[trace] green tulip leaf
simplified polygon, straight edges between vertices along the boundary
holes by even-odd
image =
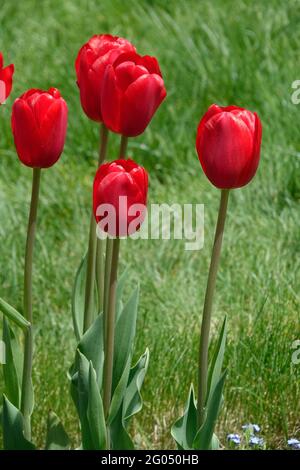
[[[83,333],[84,310],[85,294],[86,268],[86,254],[82,259],[76,273],[75,280],[73,288],[72,297],[72,311],[73,325],[76,338],[78,342],[79,342]]]
[[[211,448],[213,435],[220,409],[222,400],[222,395],[225,379],[226,379],[227,371],[225,371],[221,376],[213,391],[211,392],[210,397],[207,404],[207,410],[206,417],[204,423],[197,433],[193,444],[193,448],[199,450],[207,450]]]
[[[13,405],[19,408],[20,404],[20,400],[22,376],[22,356],[20,348],[17,339],[6,318],[3,318],[3,339],[5,346],[5,362],[3,365],[3,372],[5,388],[5,393],[7,397]]]
[[[148,347],[145,352],[139,359],[135,365],[131,368],[128,380],[128,384],[126,390],[124,401],[123,410],[123,419],[127,422],[133,415],[137,413],[142,409],[142,405],[141,388],[148,368],[149,362],[149,352]]]
[[[81,339],[78,345],[78,349],[85,357],[89,361],[91,361],[96,372],[97,376],[97,381],[100,387],[102,382],[103,368],[104,359],[103,340],[103,314],[97,316],[93,323],[90,327],[84,334]]]
[[[116,323],[115,330],[115,345],[114,356],[113,379],[113,385],[112,390],[114,391],[118,384],[121,378],[129,357],[132,352],[136,328],[136,323],[138,304],[139,288],[137,287],[124,307]]]
[[[35,446],[29,441],[24,437],[24,419],[22,414],[8,399],[4,394],[3,399],[3,441],[5,450],[35,450]]]
[[[189,450],[193,449],[193,444],[197,431],[197,410],[195,401],[195,397],[193,385],[191,385],[188,398],[183,416],[177,420],[173,426],[172,425],[171,433],[177,444],[180,450]]]
[[[116,293],[116,320],[117,322],[123,309],[123,303],[122,299],[125,285],[126,281],[128,278],[128,269],[126,268],[118,279]]]
[[[68,436],[60,420],[56,414],[51,410],[48,417],[47,430],[46,443],[45,450],[70,450],[70,441]]]
[[[226,316],[225,316],[220,333],[214,352],[212,360],[209,368],[208,381],[208,385],[207,390],[208,390],[206,402],[208,402],[221,376],[224,356],[226,343],[227,321]]]
[[[1,298],[0,299],[0,310],[8,319],[12,321],[21,328],[25,330],[30,327],[30,323],[16,310],[10,305]]]
[[[102,400],[99,388],[97,382],[96,373],[91,362],[90,361],[89,374],[88,404],[87,411],[87,416],[90,429],[90,434],[92,438],[94,450],[105,450],[107,445],[106,442],[106,426],[104,413]]]
[[[220,443],[218,437],[217,438],[216,434],[213,434],[211,441],[211,446],[210,444],[209,450],[219,450],[220,446]]]
[[[85,254],[81,261],[75,276],[72,295],[72,313],[73,325],[76,338],[78,342],[79,342],[83,334],[84,319],[85,299],[86,272],[87,260],[87,254]],[[94,318],[96,318],[98,314],[97,295],[97,286],[95,281],[95,286],[94,299],[95,303],[94,308]]]
[[[114,420],[119,411],[122,407],[123,401],[126,391],[126,387],[127,387],[130,371],[131,355],[128,359],[122,375],[117,386],[116,387],[113,394],[110,407],[108,420],[108,424],[111,424]],[[121,417],[123,416],[121,412]]]
[[[111,423],[110,428],[111,446],[112,450],[134,450],[134,444],[125,427],[123,423],[122,412],[122,408],[120,408],[118,413],[113,422]]]
[[[78,366],[77,401],[77,408],[81,425],[82,446],[84,450],[89,450],[93,449],[93,439],[91,435],[87,414],[89,399],[88,395],[89,393],[89,371],[90,365],[88,360],[79,350],[77,351],[78,357]]]

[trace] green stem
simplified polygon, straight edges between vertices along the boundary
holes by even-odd
[[[84,332],[90,327],[93,321],[94,309],[94,294],[95,278],[96,256],[97,241],[96,236],[96,223],[93,212],[90,219],[89,242],[87,260],[86,282],[85,289],[85,295],[84,318]]]
[[[128,137],[127,137],[123,135],[122,134],[121,138],[119,154],[119,158],[126,158],[127,149],[128,141]]]
[[[112,247],[113,241],[108,235],[106,242],[107,242],[106,247],[105,263],[104,296],[103,308],[104,314],[104,343],[105,345],[107,334],[107,328],[106,328],[108,321],[107,319],[108,315],[108,303],[109,289],[110,271],[111,267]],[[120,141],[119,158],[126,158],[126,154],[128,138],[122,135]]]
[[[198,424],[199,428],[203,424],[205,417],[205,412],[207,389],[208,365],[208,355],[210,328],[212,312],[213,297],[215,288],[218,268],[220,257],[223,236],[227,209],[228,202],[229,190],[221,190],[221,196],[218,216],[212,253],[206,290],[202,319],[201,332],[200,336],[199,357],[198,382],[198,402],[197,406],[198,416]]]
[[[106,246],[105,267],[105,271],[104,278],[105,276],[104,291],[104,296],[103,307],[104,317],[103,315],[104,321],[104,345],[106,344],[107,332],[107,326],[108,320],[107,322],[108,308],[109,291],[110,283],[109,285],[111,266],[112,259],[113,241],[109,236],[106,240]]]
[[[98,299],[98,309],[100,313],[103,309],[104,283],[104,277],[103,273],[104,269],[104,247],[105,241],[97,237],[96,270],[96,276]],[[100,127],[100,137],[99,158],[98,162],[100,166],[105,160],[107,150],[108,136],[108,130],[103,123]]]
[[[86,282],[85,291],[84,323],[84,333],[91,325],[94,318],[94,291],[96,276],[96,259],[97,251],[96,222],[92,211],[90,222],[89,241],[87,260]],[[108,130],[103,124],[100,129],[101,140],[98,163],[103,163],[106,154],[108,135]],[[99,280],[99,284],[98,286],[100,294],[101,292],[101,284],[100,268],[97,267],[97,280]],[[98,254],[98,260],[102,271],[102,266],[100,263],[102,256],[101,254],[102,250],[102,246]]]
[[[112,240],[112,252],[110,276],[109,284],[107,316],[106,335],[105,349],[104,370],[104,376],[103,381],[104,385],[103,394],[103,403],[105,416],[108,416],[110,405],[112,388],[113,368],[115,321],[116,299],[117,277],[120,239],[116,238]]]
[[[24,417],[24,434],[27,440],[31,440],[31,424],[30,420],[32,399],[31,394],[32,380],[33,342],[32,321],[33,323],[32,308],[32,276],[33,254],[36,227],[37,213],[39,194],[41,169],[34,167],[33,172],[32,189],[30,211],[29,215],[25,257],[24,280],[24,300],[23,313],[25,318],[31,323],[25,335],[24,356],[21,403],[21,410]]]

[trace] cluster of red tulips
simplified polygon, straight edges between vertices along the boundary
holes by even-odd
[[[75,63],[75,67],[82,108],[87,117],[100,124],[100,139],[98,168],[95,174],[88,249],[79,266],[75,279],[72,301],[74,331],[78,344],[73,363],[69,371],[70,389],[78,414],[81,433],[80,449],[130,449],[135,446],[128,430],[129,419],[142,408],[141,389],[148,365],[149,355],[148,349],[133,366],[132,361],[138,303],[138,287],[127,302],[123,303],[123,289],[127,278],[126,273],[118,277],[119,240],[139,229],[140,223],[132,228],[130,206],[136,203],[146,207],[148,187],[148,176],[146,170],[127,156],[127,139],[142,134],[167,95],[157,58],[138,55],[135,47],[127,40],[109,35],[95,35],[79,50]],[[179,449],[214,449],[220,446],[214,430],[220,408],[226,371],[222,371],[226,337],[226,318],[223,324],[214,354],[209,365],[208,354],[212,306],[226,215],[229,190],[246,185],[253,177],[258,167],[262,132],[260,120],[256,114],[235,106],[221,107],[212,104],[201,120],[197,131],[196,148],[204,172],[213,185],[221,190],[221,198],[203,311],[199,353],[199,376],[196,399],[192,385],[183,416],[173,425],[172,434]],[[32,376],[34,343],[32,305],[32,266],[41,170],[53,166],[63,153],[67,129],[68,113],[67,104],[56,87],[48,90],[30,89],[15,100],[12,109],[12,129],[16,150],[21,162],[33,169],[32,191],[25,256],[23,313],[19,311],[0,298],[0,310],[4,313],[3,336],[7,351],[6,362],[3,366],[5,387],[3,398],[3,443],[5,449],[35,449],[32,439],[31,420],[33,409],[33,395]],[[57,416],[52,411],[49,416],[46,443],[46,449],[69,449],[70,443],[67,434]],[[13,65],[3,68],[3,57],[0,53],[0,104],[4,103],[12,90]],[[120,153],[115,161],[105,162],[109,130],[120,135]],[[108,203],[116,209],[117,219],[112,231],[104,221],[104,214],[98,208]],[[23,366],[20,372],[15,363],[15,351],[17,347],[23,349]],[[24,332],[24,341],[18,343],[12,323]],[[102,232],[107,232],[107,239],[97,238],[97,223]],[[120,198],[125,196],[129,202],[125,209],[121,207]]]

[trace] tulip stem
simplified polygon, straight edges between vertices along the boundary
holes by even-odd
[[[41,168],[33,168],[32,191],[26,243],[24,275],[24,300],[23,311],[24,317],[31,323],[25,334],[24,355],[21,402],[21,411],[24,417],[24,435],[26,439],[31,440],[31,424],[30,420],[32,401],[32,378],[33,346],[33,339],[32,324],[33,320],[32,309],[32,276],[33,254],[36,228],[37,212],[39,195]]]
[[[104,377],[103,382],[104,386],[103,393],[103,402],[105,417],[108,417],[111,399],[112,386],[113,370],[114,347],[115,321],[116,299],[117,278],[119,251],[120,240],[118,237],[112,240],[112,252],[108,296],[107,302],[106,333],[106,339],[104,347],[105,352],[104,365]]]
[[[126,158],[127,149],[128,141],[128,137],[127,137],[123,135],[121,136],[120,147],[119,154],[119,158]]]
[[[85,296],[84,319],[84,326],[83,331],[85,332],[91,325],[93,321],[94,307],[94,294],[95,278],[96,256],[96,250],[97,246],[96,239],[96,223],[94,218],[94,214],[92,212],[90,222],[89,239],[89,243],[87,257],[87,266],[86,277]]]
[[[221,196],[214,241],[211,258],[204,303],[200,338],[199,353],[198,386],[198,400],[197,404],[198,422],[198,428],[200,428],[205,421],[207,390],[208,362],[209,339],[212,311],[213,298],[216,282],[217,274],[221,251],[228,202],[229,190],[225,189],[221,191]]]
[[[106,343],[107,333],[107,327],[108,319],[107,321],[108,310],[109,288],[109,284],[111,268],[112,258],[113,243],[113,239],[107,236],[106,243],[105,268],[104,277],[105,280],[104,285],[104,295],[103,308],[104,316],[103,314],[104,324],[104,344]]]
[[[99,247],[98,256],[97,253],[97,246],[98,246],[96,234],[96,222],[92,211],[90,222],[89,238],[89,242],[87,258],[86,284],[85,289],[84,325],[84,332],[90,327],[93,321],[94,311],[94,291],[96,276],[96,254],[97,256],[97,267],[98,294],[100,302],[99,308],[101,312],[100,294],[103,299],[102,282],[102,278],[99,271],[103,271],[102,265],[103,249]],[[99,160],[98,158],[99,165],[104,161],[106,153],[108,136],[108,130],[103,124],[100,129],[101,142],[99,150]],[[99,263],[100,267],[98,267]]]
[[[97,238],[96,269],[96,276],[98,299],[98,308],[99,314],[104,308],[104,304],[103,306],[104,298],[104,240]],[[99,154],[99,158],[98,162],[100,166],[105,160],[107,150],[108,136],[108,129],[103,123],[100,127],[100,139]]]

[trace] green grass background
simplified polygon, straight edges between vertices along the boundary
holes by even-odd
[[[75,348],[70,308],[71,291],[75,271],[86,248],[91,200],[91,187],[97,159],[98,125],[87,119],[81,110],[73,65],[78,49],[92,34],[106,32],[124,36],[133,42],[141,53],[158,56],[169,95],[143,136],[129,141],[129,153],[150,172],[150,202],[205,203],[205,243],[202,251],[188,252],[181,241],[129,241],[122,243],[122,267],[130,266],[129,289],[139,278],[141,290],[136,353],[141,354],[147,345],[152,354],[143,394],[146,405],[132,426],[137,445],[144,448],[174,448],[170,433],[171,423],[180,415],[191,381],[196,381],[198,335],[219,194],[207,181],[198,162],[194,146],[197,123],[210,103],[235,104],[257,111],[263,122],[263,139],[260,169],[249,187],[232,191],[214,309],[213,330],[214,339],[225,312],[229,320],[229,337],[225,361],[229,369],[224,406],[219,422],[219,434],[224,445],[227,432],[239,432],[242,424],[249,421],[260,423],[268,448],[284,448],[288,436],[300,437],[300,365],[291,365],[291,343],[300,337],[299,289],[300,235],[300,175],[299,106],[291,104],[292,82],[299,78],[300,6],[297,0],[263,0],[259,2],[244,0],[163,1],[81,0],[3,0],[0,9],[0,49],[4,54],[6,63],[14,62],[16,68],[12,95],[0,113],[0,295],[19,309],[22,305],[22,269],[32,172],[18,162],[9,125],[12,101],[30,87],[59,87],[69,106],[69,125],[65,151],[58,164],[43,173],[34,272],[34,308],[36,339],[34,370],[36,405],[33,421],[34,439],[40,445],[44,443],[47,414],[51,408],[60,416],[75,446],[79,438],[76,414],[69,395],[67,373]],[[117,136],[111,134],[108,159],[116,159],[119,141]]]

